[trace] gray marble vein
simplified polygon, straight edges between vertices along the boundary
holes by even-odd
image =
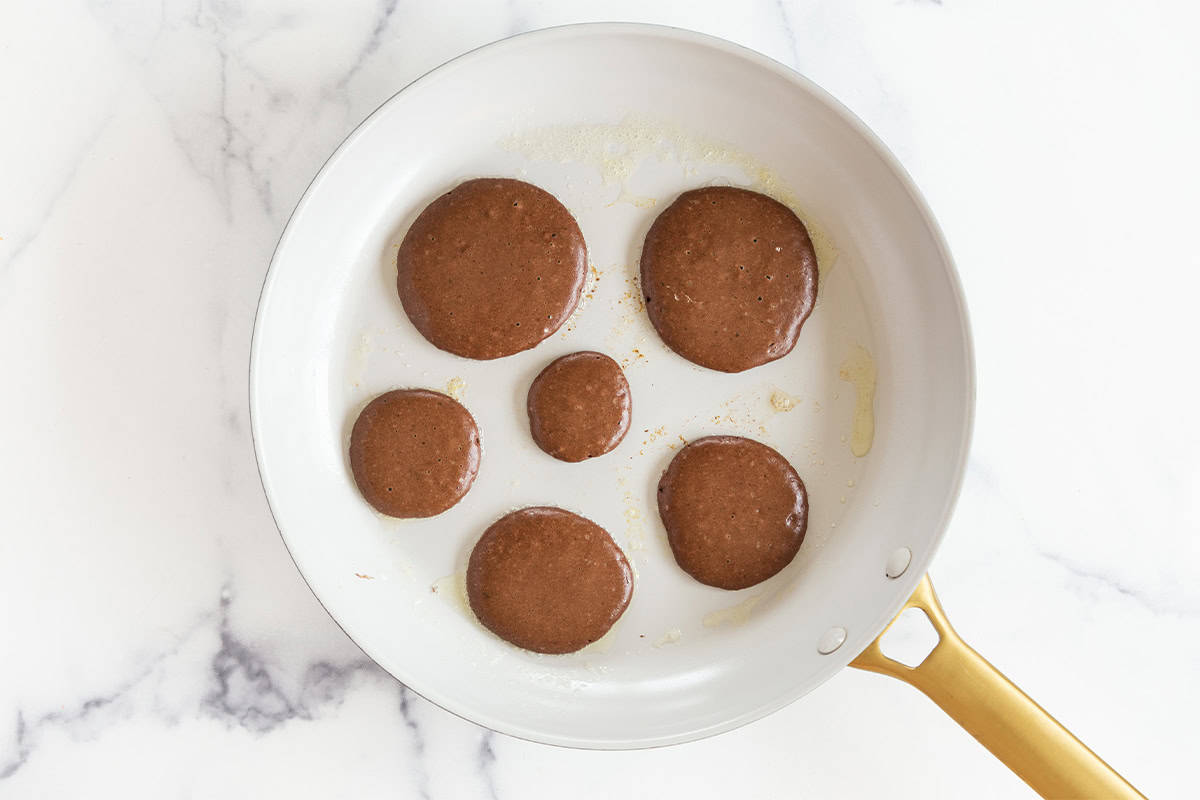
[[[374,24],[365,42],[357,51],[348,70],[338,81],[336,87],[336,93],[343,93],[350,82],[361,70],[369,57],[379,50],[398,6],[398,0],[381,0],[379,11]]]
[[[293,720],[312,722],[324,711],[340,706],[357,677],[364,676],[394,685],[394,680],[366,657],[343,663],[320,660],[304,665],[298,687],[290,694],[280,687],[277,673],[291,665],[274,665],[268,656],[237,635],[230,622],[231,592],[223,590],[216,612],[209,612],[186,629],[185,633],[141,665],[134,676],[104,693],[33,717],[18,708],[14,719],[13,754],[0,754],[0,781],[19,772],[35,752],[42,734],[51,728],[78,732],[80,724],[107,714],[106,727],[133,712],[127,701],[146,687],[147,681],[192,639],[215,630],[217,646],[208,663],[208,688],[188,714],[207,716],[258,735],[266,734]],[[425,747],[422,732],[410,706],[410,692],[398,683],[400,694],[400,714],[411,735],[414,749],[419,759]],[[157,708],[154,713],[167,724],[177,724],[176,715]],[[428,797],[427,778],[422,778],[423,797]]]
[[[368,673],[378,676],[385,675],[373,662],[365,658],[341,665],[321,661],[308,665],[304,671],[298,692],[290,696],[276,684],[267,657],[237,636],[230,625],[229,614],[231,595],[227,591],[221,596],[218,623],[220,647],[211,660],[211,691],[202,699],[201,710],[225,721],[257,733],[265,733],[293,719],[312,720],[321,706],[338,706],[343,700],[349,684],[358,673]]]
[[[495,784],[494,767],[496,760],[496,756],[493,746],[495,733],[491,731],[484,731],[481,736],[478,753],[479,761],[479,772],[484,782],[485,789],[490,800],[500,800]]]
[[[512,36],[531,29],[531,26],[525,10],[527,4],[519,0],[508,0],[506,8],[508,19],[507,35]]]
[[[143,663],[133,676],[104,693],[89,697],[74,705],[65,704],[57,710],[40,714],[32,719],[20,708],[16,711],[14,740],[17,752],[6,760],[0,753],[0,781],[13,776],[25,765],[35,750],[43,732],[51,728],[71,729],[102,714],[119,715],[121,703],[140,687],[170,658],[178,653],[185,643],[211,623],[212,615],[207,614],[186,628],[184,633],[178,637],[168,646]]]
[[[18,710],[16,714],[14,743],[16,752],[8,757],[8,761],[0,762],[0,780],[7,779],[19,770],[26,762],[33,749],[24,715]]]
[[[1079,559],[1065,554],[1039,549],[1038,554],[1060,567],[1073,577],[1083,582],[1092,584],[1131,600],[1143,606],[1152,613],[1193,617],[1200,616],[1200,609],[1182,600],[1176,600],[1163,596],[1157,592],[1139,588],[1129,585],[1118,577],[1083,565]]]
[[[408,731],[412,749],[415,755],[418,766],[412,777],[420,796],[424,800],[430,800],[430,793],[429,776],[424,763],[424,757],[426,750],[425,738],[422,727],[416,718],[413,703],[415,696],[407,687],[399,684],[399,708],[404,724]]]
[[[778,14],[788,46],[791,57],[789,65],[796,69],[800,68],[801,60],[795,32],[793,26],[790,15],[784,0],[775,0],[775,8]]]
[[[211,661],[214,689],[203,699],[203,709],[229,722],[259,733],[264,733],[297,716],[307,717],[306,710],[286,696],[274,685],[269,671],[259,655],[239,639],[228,629],[228,597],[221,600],[220,633],[220,648]]]
[[[80,168],[110,124],[114,114],[108,113],[100,121],[84,139],[83,144],[64,160],[68,165],[43,208],[28,222],[26,232],[12,244],[2,250],[3,259],[0,263],[0,278],[16,264],[26,249],[37,240],[47,222],[53,215],[60,201],[74,183]],[[8,292],[0,292],[0,307],[4,304]]]
[[[240,3],[199,1],[193,4],[162,3],[155,35],[147,40],[139,31],[120,24],[118,15],[97,12],[98,19],[109,25],[112,36],[133,58],[145,65],[151,90],[171,121],[170,134],[189,165],[216,193],[229,221],[234,213],[235,180],[244,178],[265,217],[274,219],[276,211],[267,159],[261,152],[261,127],[290,103],[288,91],[271,87],[273,80],[248,64],[245,49],[257,38]],[[198,75],[194,76],[199,91],[184,94],[172,93],[170,87],[158,85],[157,71],[175,68],[180,47],[197,50],[206,56]],[[247,104],[258,82],[268,88],[268,102],[259,109]],[[279,29],[279,18],[272,18],[257,35]]]

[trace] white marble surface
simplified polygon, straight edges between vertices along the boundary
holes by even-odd
[[[13,0],[0,4],[0,560],[0,797],[419,797],[423,798],[652,797],[1026,797],[1024,786],[910,687],[851,669],[779,714],[714,740],[652,752],[596,753],[557,750],[490,734],[423,701],[369,663],[322,611],[287,558],[261,493],[248,434],[246,373],[250,331],[261,279],[288,212],[328,153],[363,116],[408,81],[457,53],[511,33],[570,21],[624,19],[671,23],[735,39],[799,69],[847,103],[892,147],[927,194],[960,264],[977,335],[980,415],[964,496],[932,574],[954,623],[982,652],[1151,797],[1195,797],[1194,760],[1200,749],[1200,418],[1195,415],[1200,178],[1200,20],[1188,2],[747,2],[388,2],[370,3],[98,0],[50,4]]]

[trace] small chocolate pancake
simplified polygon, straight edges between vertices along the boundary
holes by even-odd
[[[792,466],[776,450],[753,440],[731,436],[711,436],[691,442],[676,454],[658,484],[658,506],[673,554],[679,566],[702,583],[725,589],[742,589],[764,581],[788,566],[798,551],[806,533],[808,506],[805,486]]]
[[[500,637],[526,650],[555,654],[573,652],[602,637],[627,608],[634,587],[631,568],[623,553],[604,529],[585,518],[556,507],[531,507],[512,512],[491,525],[475,546],[470,557],[466,580],[470,606],[482,624]]]
[[[767,196],[739,188],[711,187],[685,192],[657,217],[646,237],[640,262],[641,284],[650,320],[665,343],[678,354],[699,365],[726,372],[739,372],[778,359],[792,350],[816,300],[818,276],[816,254],[804,224],[787,206]]]
[[[392,390],[372,400],[361,412],[352,429],[349,452],[352,473],[362,495],[378,511],[393,517],[412,518],[434,516],[453,506],[467,493],[477,475],[480,459],[480,434],[474,419],[464,407],[448,396],[428,390]]]
[[[563,461],[576,462],[607,453],[616,447],[628,432],[631,415],[631,402],[629,385],[619,365],[611,358],[598,352],[582,351],[563,356],[550,363],[532,382],[527,397],[527,409],[532,437],[543,451]]]
[[[437,348],[472,359],[494,359],[530,349],[556,331],[576,308],[587,276],[586,249],[581,231],[569,211],[551,194],[531,184],[509,179],[487,178],[466,181],[433,202],[419,215],[402,241],[397,258],[397,289],[405,311],[418,331]]]

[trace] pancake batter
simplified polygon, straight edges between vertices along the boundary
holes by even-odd
[[[563,461],[576,462],[608,453],[618,445],[630,428],[631,402],[629,385],[621,368],[612,358],[597,352],[583,351],[561,357],[552,362],[532,381],[527,398],[527,409],[532,437],[543,451]]]
[[[711,187],[685,192],[656,219],[646,237],[640,263],[642,289],[649,318],[666,345],[695,364],[726,372],[740,372],[782,357],[792,350],[816,300],[818,275],[815,252],[805,226],[788,207],[765,195],[734,187]]]
[[[466,181],[430,204],[418,217],[403,240],[397,256],[397,288],[402,305],[417,330],[437,348],[472,359],[495,359],[531,348],[555,332],[576,308],[585,282],[587,268],[585,241],[572,215],[555,197],[534,185],[510,179],[488,178]]]
[[[691,442],[676,454],[659,482],[658,506],[674,556],[679,566],[703,584],[731,590],[752,586],[774,576],[791,562],[801,546],[807,527],[808,505],[805,486],[791,465],[776,450],[753,440],[731,436],[711,436]]]
[[[349,451],[349,458],[354,479],[364,499],[380,512],[394,517],[413,518],[434,516],[455,505],[469,490],[478,472],[480,459],[480,434],[474,419],[464,407],[446,395],[420,389],[390,391],[372,400],[361,412],[352,429]]]
[[[557,654],[576,651],[602,637],[627,608],[633,590],[632,570],[623,553],[604,529],[585,518],[556,507],[531,507],[510,513],[490,526],[473,549],[467,571],[467,589],[470,606],[482,624],[500,637],[520,647],[537,652]]]

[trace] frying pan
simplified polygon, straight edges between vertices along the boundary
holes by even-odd
[[[810,691],[848,664],[905,680],[929,696],[1033,787],[1047,796],[1139,796],[1134,789],[959,639],[947,621],[924,574],[945,530],[962,478],[974,410],[973,360],[965,306],[950,255],[929,210],[901,166],[858,119],[808,80],[759,54],[711,37],[653,25],[601,24],[563,27],[517,36],[466,54],[429,73],[386,102],[346,139],[310,185],[285,229],[264,283],[254,330],[250,379],[253,432],[262,483],[283,539],[315,595],[363,650],[408,686],[442,707],[488,728],[544,743],[598,749],[638,748],[689,741],[749,723]],[[395,250],[413,218],[428,202],[463,179],[482,175],[514,176],[544,186],[571,208],[587,238],[592,269],[583,301],[567,325],[533,350],[496,361],[472,362],[435,350],[410,326],[394,293]],[[791,205],[810,227],[822,267],[819,303],[790,356],[738,375],[716,374],[684,361],[661,345],[641,307],[635,272],[642,239],[655,214],[683,190],[716,182],[753,187]],[[463,598],[463,570],[473,543],[490,522],[515,507],[557,504],[596,520],[614,535],[634,564],[636,584],[630,609],[607,636],[576,654],[544,657],[500,642],[475,621]],[[790,567],[761,585],[734,593],[699,585],[674,565],[653,503],[656,480],[682,442],[719,432],[765,440],[788,457],[806,481],[812,506],[806,542]],[[463,502],[432,520],[393,520],[375,514],[357,495],[345,460],[348,430],[365,401],[388,388],[434,388],[459,396],[481,425],[484,451],[479,478]],[[530,441],[522,407],[529,382],[553,357],[585,348],[605,351],[624,364],[634,399],[632,432],[614,452],[575,466],[554,461]],[[915,606],[925,612],[941,638],[921,664],[909,668],[883,655],[877,640],[900,610]]]

